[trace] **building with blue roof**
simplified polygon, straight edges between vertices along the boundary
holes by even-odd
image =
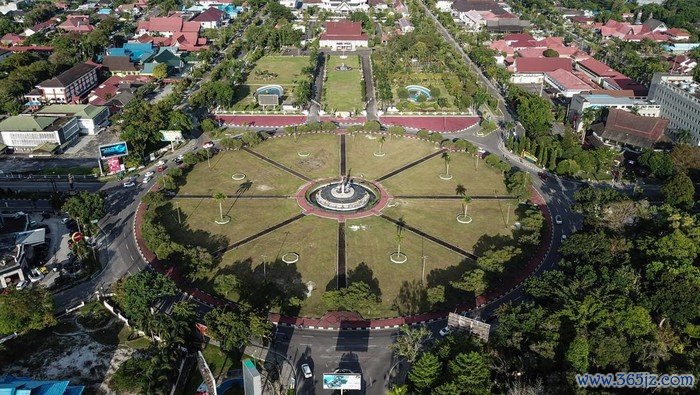
[[[0,395],[82,395],[85,387],[83,386],[72,386],[69,381],[46,381],[36,380],[25,377],[17,377],[10,375],[0,376]]]
[[[107,55],[114,56],[129,56],[132,63],[143,63],[153,56],[156,50],[151,42],[147,43],[133,42],[128,42],[119,48],[116,47],[107,49]]]

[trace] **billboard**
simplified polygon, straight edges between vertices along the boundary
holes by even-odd
[[[112,157],[107,160],[108,168],[108,173],[111,174],[121,171],[121,163],[119,157]]]
[[[329,389],[333,390],[337,389],[344,390],[361,390],[362,384],[361,374],[357,373],[323,373],[323,389]]]
[[[115,143],[111,144],[101,145],[99,147],[100,158],[104,160],[109,158],[126,156],[128,155],[128,151],[126,142],[122,141]]]
[[[179,130],[160,130],[161,136],[162,134],[161,141],[173,142],[176,141],[182,141],[183,139],[182,132]]]
[[[461,329],[465,329],[472,333],[478,337],[483,341],[488,342],[490,331],[490,325],[486,323],[467,317],[452,313],[449,313],[448,318],[448,326]]]

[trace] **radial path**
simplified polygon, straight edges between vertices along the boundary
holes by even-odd
[[[218,255],[222,255],[224,253],[241,246],[269,233],[270,233],[302,218],[306,215],[302,213],[288,219],[279,223],[262,230],[259,232],[245,238],[219,250],[215,253]]]
[[[445,149],[441,149],[437,151],[415,161],[407,164],[375,180],[380,182],[410,168],[415,166],[445,152]]]
[[[459,254],[475,260],[478,258],[476,255],[444,241],[441,239],[434,236],[428,234],[414,227],[404,224],[403,227],[408,230],[414,233],[438,244],[446,248]],[[381,217],[397,225],[400,223],[397,220],[382,214]]]
[[[347,279],[346,256],[346,250],[345,227],[345,222],[338,222],[338,247],[337,270],[337,287],[338,289],[347,287]]]
[[[248,195],[244,196],[240,195],[236,195],[236,199],[287,199],[294,198],[294,195]],[[204,195],[190,194],[182,195],[178,194],[176,199],[213,199],[212,195]]]
[[[463,196],[457,195],[396,195],[392,198],[399,199],[422,199],[445,200],[458,200],[463,199]],[[516,199],[518,198],[513,196],[507,195],[474,195],[470,198],[477,200],[497,200]]]
[[[340,138],[340,176],[342,177],[346,175],[347,175],[346,158],[346,135],[341,133]]]
[[[243,150],[271,164],[274,166],[279,168],[293,175],[306,181],[312,181],[310,178],[286,166],[267,157],[249,149],[246,146]]]

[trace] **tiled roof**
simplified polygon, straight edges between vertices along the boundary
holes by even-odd
[[[62,73],[56,77],[46,80],[39,84],[40,87],[65,87],[76,81],[78,79],[92,70],[98,68],[98,66],[93,64],[83,63],[79,63]]]
[[[648,148],[653,146],[662,136],[668,125],[669,120],[664,118],[640,116],[620,109],[610,109],[605,126],[599,134],[602,138],[637,147],[641,147]]]
[[[621,74],[606,64],[594,58],[590,58],[577,63],[581,66],[585,68],[594,74],[601,77],[612,77]]]
[[[359,22],[353,22],[345,20],[346,21],[330,22],[326,22],[326,32],[321,35],[321,40],[368,40],[368,37],[362,31],[362,24]]]
[[[580,90],[578,91],[590,90],[591,86],[587,84],[582,80],[570,72],[562,69],[558,69],[551,72],[546,73],[548,77],[557,82],[557,84],[564,88],[568,90]]]
[[[502,14],[506,12],[499,4],[494,1],[488,0],[457,0],[452,4],[452,9],[461,12],[466,12],[471,10],[480,11],[490,11],[496,14]]]
[[[217,8],[211,7],[206,10],[195,16],[191,21],[200,22],[216,22],[221,21],[225,13]]]
[[[128,71],[138,71],[137,67],[132,63],[129,56],[118,56],[106,55],[102,61],[102,65],[108,69],[113,72]]]
[[[565,58],[550,58],[542,57],[540,58],[516,58],[514,66],[514,70],[519,73],[539,73],[550,72],[561,69],[571,72],[572,70],[572,60]]]

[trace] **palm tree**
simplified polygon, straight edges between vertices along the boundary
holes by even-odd
[[[378,154],[383,155],[383,146],[386,141],[386,137],[383,135],[378,139],[379,145],[379,150]]]
[[[223,209],[222,205],[223,201],[228,197],[226,195],[220,192],[217,192],[217,193],[213,195],[214,200],[218,202],[220,210],[220,219],[223,223]]]
[[[397,252],[397,256],[401,256],[401,251],[400,249],[402,241],[404,237],[403,232],[404,229],[406,224],[402,216],[397,222],[396,226],[396,230]]]
[[[445,175],[448,176],[449,176],[449,165],[451,161],[451,157],[449,153],[446,151],[447,152],[443,152],[443,153],[441,156],[445,164],[445,168],[446,170]]]
[[[690,144],[692,140],[692,136],[689,130],[685,129],[684,129],[677,131],[675,134],[676,142],[679,144]]]
[[[463,184],[458,184],[455,189],[455,191],[456,195],[460,196],[464,196],[465,195],[467,191]]]
[[[463,199],[463,206],[464,208],[463,215],[465,219],[467,216],[468,205],[472,200],[471,196],[468,195],[464,195],[462,199]]]

